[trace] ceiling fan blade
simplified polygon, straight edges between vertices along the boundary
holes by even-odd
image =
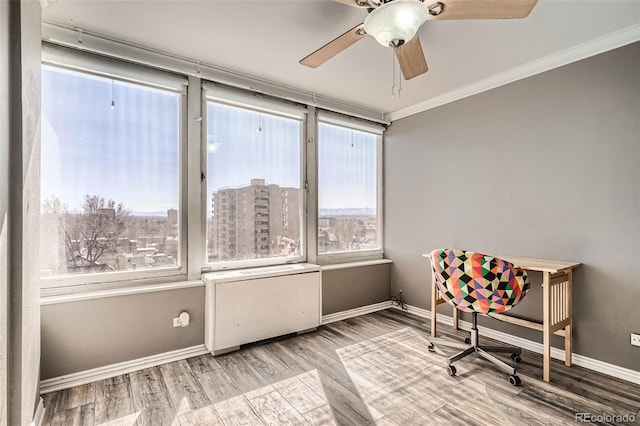
[[[362,38],[366,35],[363,30],[364,24],[359,24],[333,40],[299,61],[300,64],[313,68],[315,68],[324,63]]]
[[[409,80],[428,71],[426,61],[418,35],[416,35],[408,42],[394,49],[405,80]]]
[[[498,19],[521,18],[527,17],[536,4],[538,0],[439,0],[443,5],[443,9],[441,13],[437,15],[429,15],[428,20],[444,20],[467,19]],[[431,10],[433,5],[438,3],[430,0],[426,0],[425,3]]]

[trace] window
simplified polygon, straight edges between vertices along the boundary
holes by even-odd
[[[381,127],[359,125],[355,129],[350,120],[330,114],[322,114],[318,127],[318,254],[325,255],[341,254],[345,257],[381,250],[381,219],[380,215],[381,195],[381,168],[380,163]]]
[[[105,284],[114,289],[123,286],[194,279],[203,271],[309,261],[326,263],[382,257],[382,125],[321,110],[319,106],[309,106],[200,79],[172,73],[81,50],[59,46],[45,41],[43,45],[41,153],[41,272],[44,295],[91,291]],[[196,83],[187,91],[188,82]],[[196,143],[187,147],[187,139]]]
[[[45,64],[42,71],[41,199],[42,203],[41,275],[67,282],[69,276],[82,275],[84,282],[122,279],[122,273],[138,273],[142,271],[180,271],[181,262],[181,218],[180,187],[182,84],[169,88],[140,83],[144,75],[135,82],[111,73],[107,76],[99,72],[103,63],[98,60],[96,68],[91,68],[90,60],[83,62],[92,72]],[[117,278],[107,278],[109,273]]]
[[[303,209],[304,195],[301,184],[303,175],[302,159],[303,113],[296,109],[291,113],[284,112],[278,103],[259,109],[260,99],[246,95],[248,104],[236,101],[237,93],[233,91],[226,92],[212,87],[208,92],[206,132],[207,156],[207,188],[206,195],[210,208],[207,213],[207,261],[215,267],[225,267],[231,263],[235,266],[280,263],[304,258],[305,254],[303,248],[304,236]]]

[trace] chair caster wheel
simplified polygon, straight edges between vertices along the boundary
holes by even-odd
[[[435,349],[433,343],[429,342],[427,346],[427,350],[430,352],[435,352]]]
[[[510,375],[509,378],[509,383],[514,386],[519,386],[521,383],[521,379],[516,375]]]
[[[451,365],[449,367],[448,365],[447,371],[449,376],[455,376],[457,372],[455,366]]]
[[[467,344],[471,344],[471,340],[470,337],[466,337],[464,340],[464,343]]]
[[[522,360],[521,356],[518,354],[515,353],[511,354],[511,359],[516,363],[520,363]]]

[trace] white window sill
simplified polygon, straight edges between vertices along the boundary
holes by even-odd
[[[392,263],[392,259],[375,259],[377,260],[360,261],[345,263],[332,264],[328,265],[321,266],[321,270],[324,271],[336,270],[343,269],[359,267],[378,265],[384,264],[388,264]]]
[[[181,289],[204,286],[203,280],[194,280],[192,281],[182,281],[139,285],[124,287],[101,289],[64,294],[54,295],[43,295],[40,299],[40,306],[97,299],[101,298],[122,296],[146,293]]]
[[[208,272],[202,274],[202,280],[219,283],[233,281],[239,281],[280,276],[286,276],[319,271],[321,266],[308,263],[298,263],[296,264],[286,264],[274,266],[238,269],[222,271]]]
[[[80,288],[73,293],[59,294],[46,294],[41,296],[40,306],[105,298],[181,289],[197,287],[202,287],[206,284],[201,280],[190,280],[127,286],[122,288],[122,284],[115,288],[95,289],[87,291]],[[230,279],[231,274],[233,279],[253,279],[268,276],[292,275],[320,270],[327,271],[387,264],[393,263],[391,259],[376,259],[371,260],[342,263],[321,266],[309,264],[299,264],[289,270],[283,270],[285,265],[279,267],[270,267],[239,269],[232,271],[211,272],[203,274],[203,278],[208,275],[213,279],[224,281]],[[286,265],[288,267],[293,265]]]

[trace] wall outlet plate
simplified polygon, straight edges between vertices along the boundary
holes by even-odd
[[[636,333],[631,333],[631,345],[638,346],[640,347],[640,334]]]

